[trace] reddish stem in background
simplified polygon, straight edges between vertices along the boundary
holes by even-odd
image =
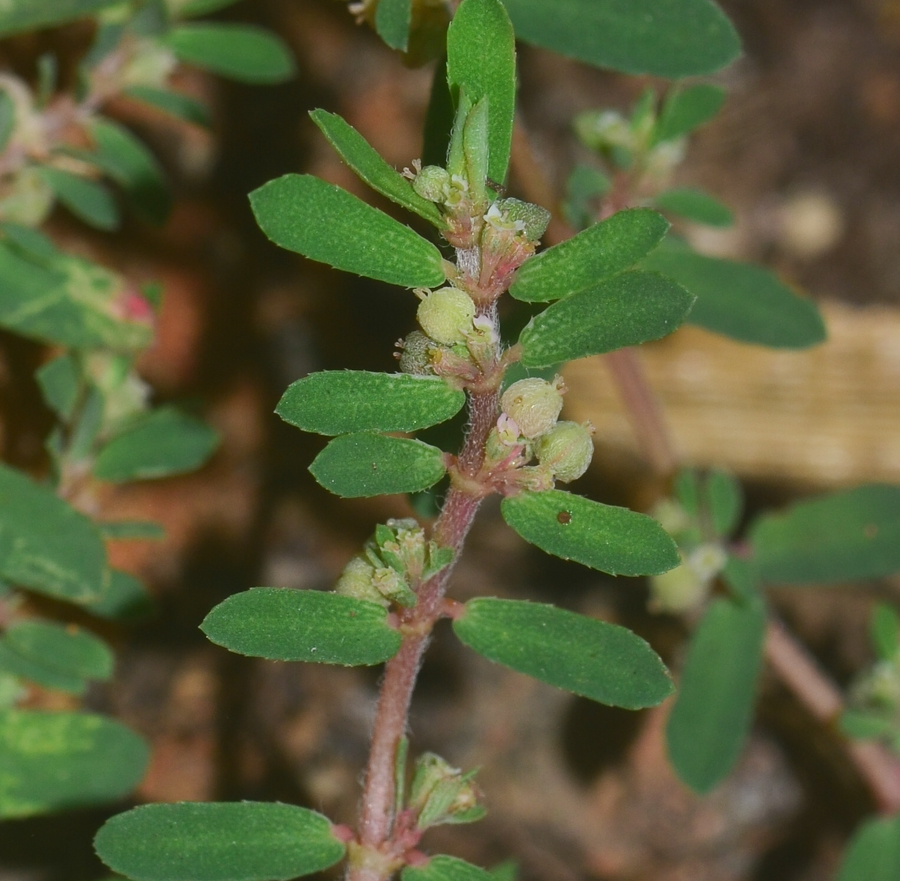
[[[651,465],[662,476],[670,476],[677,466],[678,458],[665,424],[660,404],[633,350],[623,349],[605,356],[624,404],[629,413],[638,441]],[[802,704],[818,719],[827,724],[833,723],[844,709],[843,694],[819,667],[808,651],[778,622],[769,616],[764,656],[776,674]],[[884,813],[900,813],[900,760],[879,743],[849,740],[847,744],[848,755]],[[514,133],[511,166],[525,197],[542,205],[556,207],[557,202],[541,167],[535,158],[523,127],[517,119]],[[553,244],[575,235],[575,231],[559,220],[548,227],[545,244]],[[604,208],[619,210],[627,207],[627,196],[618,185],[613,192],[615,203]]]

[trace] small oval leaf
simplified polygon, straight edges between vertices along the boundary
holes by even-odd
[[[537,493],[527,492],[502,500],[501,511],[504,519],[522,538],[548,553],[563,559],[570,559],[592,568],[615,575],[637,575],[660,574],[678,565],[680,559],[675,543],[653,518],[619,507],[605,505],[556,489]]]
[[[20,817],[112,801],[125,795],[140,781],[147,763],[148,751],[144,741],[136,734],[118,723],[98,715],[85,713],[8,710],[0,713],[0,818]]]
[[[693,296],[671,280],[655,273],[628,271],[574,294],[554,304],[531,320],[521,334],[522,362],[526,367],[545,367],[590,355],[599,354],[657,339],[672,332],[684,321],[694,301]]]
[[[113,817],[104,824],[94,840],[96,852],[111,869],[136,881],[285,881],[330,867],[343,857],[346,846],[334,836],[327,818],[311,810],[279,803],[240,802],[236,803],[185,803],[144,805]]]
[[[709,608],[691,640],[685,665],[679,683],[677,700],[668,721],[667,738],[670,759],[680,778],[690,787],[701,794],[709,792],[729,773],[739,756],[752,722],[756,683],[761,666],[766,623],[765,605],[760,601],[739,604],[726,599],[716,599]]]
[[[514,298],[528,302],[549,302],[590,287],[632,266],[661,242],[669,228],[669,223],[657,212],[644,208],[637,208],[617,212],[606,220],[589,227],[568,240],[547,249],[529,260],[518,270],[509,291]]]
[[[487,177],[499,184],[505,183],[511,148],[516,85],[515,74],[515,37],[512,24],[502,3],[497,0],[464,0],[455,13],[447,35],[447,79],[451,89],[462,89],[473,106],[486,97],[488,108],[488,162]]]
[[[167,35],[166,42],[179,60],[239,81],[256,84],[271,84],[283,82],[294,76],[296,69],[293,57],[285,43],[274,34],[262,28],[240,24],[204,22],[177,26]]]
[[[257,588],[231,596],[215,607],[199,626],[211,641],[239,654],[276,660],[317,662],[350,666],[378,664],[392,657],[400,648],[401,634],[387,624],[387,610],[376,603],[327,592],[278,588]]]
[[[375,14],[375,25],[376,31],[389,47],[405,52],[408,46],[412,6],[412,0],[379,0]]]
[[[393,201],[414,212],[439,227],[447,227],[435,204],[418,195],[409,181],[388,164],[357,130],[336,114],[319,109],[311,112],[310,116],[348,166],[366,183],[375,190]],[[383,1],[378,7],[379,12],[383,6]]]
[[[309,469],[319,484],[340,497],[366,497],[390,494],[415,492],[426,489],[442,478],[446,470],[441,450],[420,441],[386,436],[369,431],[340,436],[332,440],[316,458]]]
[[[777,279],[775,275],[761,267],[697,254],[684,247],[667,243],[642,262],[642,267],[659,272],[675,280],[697,298],[688,319],[690,323],[741,342],[777,348],[806,348],[822,342],[826,339],[825,325],[816,305],[812,300],[797,295]]]
[[[438,378],[359,371],[321,371],[294,382],[283,395],[275,411],[283,420],[306,431],[329,435],[369,430],[390,431],[413,431],[441,423],[458,413],[465,403],[465,394]]]
[[[125,96],[149,105],[163,112],[204,128],[210,127],[211,123],[210,111],[205,105],[191,97],[180,92],[144,85],[133,85],[124,90]]]
[[[863,822],[854,832],[842,862],[837,881],[895,881],[900,875],[900,817],[890,817],[869,819]]]
[[[250,194],[251,205],[260,228],[275,244],[336,268],[363,276],[411,288],[440,286],[445,280],[441,254],[435,246],[404,225],[340,188],[308,175],[287,174],[266,184]]]
[[[60,201],[77,217],[93,227],[107,231],[116,229],[119,225],[119,212],[113,197],[104,185],[94,180],[51,167],[44,166],[39,169],[40,175],[53,190]]]
[[[406,866],[401,873],[401,881],[495,881],[494,876],[486,870],[463,860],[447,855],[437,855],[430,858],[424,866]]]
[[[57,25],[69,21],[88,17],[109,6],[115,5],[118,0],[6,0],[0,9],[0,36],[5,37],[11,34]]]
[[[662,142],[676,139],[688,134],[714,117],[722,107],[726,96],[725,90],[718,86],[702,83],[673,90],[668,94],[659,116],[654,133],[654,143]]]
[[[734,224],[734,216],[728,207],[705,191],[695,188],[679,188],[668,190],[657,196],[654,202],[659,209],[698,223],[716,227],[728,227]]]
[[[454,621],[453,628],[460,640],[484,657],[554,686],[611,706],[635,709],[658,705],[675,690],[663,662],[646,642],[628,629],[544,604],[480,597],[468,602],[463,615]]]
[[[68,675],[104,681],[112,677],[114,662],[114,657],[111,649],[103,640],[86,630],[75,625],[61,625],[49,622],[33,620],[21,622],[10,627],[6,632],[5,641],[14,651],[34,662],[45,665]]]
[[[750,539],[754,549],[754,561],[763,580],[770,583],[827,584],[856,579],[881,577],[900,572],[900,487],[884,485],[867,485],[825,495],[798,503],[784,512],[762,516],[752,527]]]
[[[735,60],[741,52],[740,40],[730,21],[712,0],[552,0],[504,0],[519,38],[533,44],[593,65],[633,74],[650,74],[673,79],[715,72]]]
[[[189,472],[198,468],[212,455],[219,443],[219,434],[204,422],[173,407],[162,407],[153,411],[139,422],[116,436],[101,449],[94,462],[93,473],[97,479],[118,483],[136,480],[157,479]]]

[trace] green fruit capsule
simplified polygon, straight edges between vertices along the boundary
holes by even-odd
[[[514,421],[523,437],[533,439],[548,432],[555,425],[562,408],[561,380],[558,379],[551,383],[539,378],[531,377],[513,383],[502,395],[501,406],[503,412]]]
[[[537,439],[535,446],[535,451],[539,462],[550,469],[556,480],[565,483],[571,482],[584,474],[590,463],[593,453],[592,428],[589,424],[583,425],[568,421],[560,421],[551,430]]]
[[[473,322],[475,315],[475,306],[471,298],[464,292],[452,287],[438,289],[427,296],[421,302],[417,311],[417,319],[425,334],[437,342],[450,346],[464,341],[473,328]]]

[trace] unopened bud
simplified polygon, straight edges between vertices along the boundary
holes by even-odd
[[[562,408],[561,380],[551,383],[539,378],[534,377],[516,381],[501,396],[501,409],[517,424],[522,436],[532,439],[547,432],[555,425]]]
[[[550,431],[540,436],[535,443],[535,452],[540,464],[549,468],[558,482],[568,483],[582,476],[586,471],[593,455],[592,428],[589,423],[584,425],[568,421],[560,421]]]
[[[410,794],[409,807],[418,813],[417,824],[420,830],[440,824],[473,822],[484,816],[485,810],[479,802],[480,792],[472,781],[474,771],[463,774],[460,769],[454,768],[442,758],[432,753],[425,753],[417,762]]]
[[[412,183],[413,188],[418,195],[431,202],[442,203],[446,201],[449,195],[451,182],[449,173],[443,168],[436,166],[425,166],[417,174]]]
[[[389,607],[389,602],[375,586],[372,580],[376,569],[362,557],[356,556],[349,561],[334,587],[335,592],[342,595],[375,602],[385,607]]]
[[[650,579],[650,588],[651,594],[650,607],[653,611],[677,614],[689,611],[700,606],[705,600],[708,594],[708,582],[700,579],[691,567],[684,563]]]
[[[468,333],[472,330],[475,313],[475,305],[471,298],[464,292],[452,287],[446,287],[434,291],[421,301],[417,311],[417,318],[422,329],[429,338],[446,345],[452,345],[464,341]]]

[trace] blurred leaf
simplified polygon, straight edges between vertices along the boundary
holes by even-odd
[[[519,865],[514,859],[507,859],[492,867],[488,872],[493,881],[516,881],[519,875]]]
[[[530,321],[518,339],[522,346],[522,363],[527,367],[540,367],[606,352],[660,338],[672,332],[680,325],[691,308],[694,298],[677,283],[656,273],[639,271],[627,271],[574,294],[552,305]]]
[[[435,67],[426,115],[423,137],[422,160],[423,166],[429,165],[446,166],[451,131],[454,121],[455,111],[446,72],[446,57],[442,55]]]
[[[678,565],[680,560],[675,544],[653,518],[623,508],[605,505],[559,490],[525,492],[504,499],[501,504],[502,517],[522,538],[548,553],[611,574],[632,576],[662,573]]]
[[[706,123],[718,113],[725,101],[725,91],[717,86],[706,84],[697,84],[692,86],[674,89],[667,97],[661,110],[654,134],[654,142],[658,143],[675,139],[687,134]]]
[[[179,15],[183,17],[192,17],[210,14],[235,4],[239,0],[187,0],[187,2],[180,3],[178,9]]]
[[[80,385],[80,376],[74,359],[68,354],[58,356],[40,367],[35,375],[45,401],[52,410],[66,422],[71,420],[78,400]]]
[[[900,615],[894,607],[883,603],[878,603],[873,609],[870,621],[870,635],[872,644],[881,659],[890,661],[895,659],[900,649]]]
[[[407,287],[437,287],[446,280],[441,255],[435,246],[407,227],[340,188],[308,175],[287,174],[266,184],[250,194],[250,200],[257,222],[264,233],[277,245],[337,268],[371,278]]]
[[[5,149],[14,130],[15,124],[15,106],[13,101],[8,92],[4,89],[0,89],[0,152]]]
[[[401,873],[401,881],[492,881],[492,875],[484,869],[457,858],[445,855],[436,855],[429,858],[428,862],[423,866],[406,866]]]
[[[665,212],[669,212],[698,223],[716,227],[728,227],[734,224],[734,217],[730,209],[705,191],[695,188],[679,188],[668,190],[658,195],[654,201],[656,207]]]
[[[59,668],[40,663],[17,652],[3,636],[0,640],[0,669],[4,674],[13,675],[19,679],[35,683],[45,688],[61,691],[73,695],[82,695],[87,687],[87,683],[83,677],[67,673]]]
[[[199,627],[211,641],[239,654],[284,661],[302,661],[351,666],[379,664],[397,653],[401,643],[401,634],[387,624],[387,610],[377,603],[322,591],[269,588],[256,588],[232,596],[212,609]]]
[[[695,470],[688,468],[684,468],[679,471],[675,481],[674,490],[677,500],[690,517],[695,519],[699,517],[701,512],[701,486],[699,476]]]
[[[730,555],[721,573],[722,578],[734,598],[740,602],[751,603],[757,600],[761,595],[761,587],[758,574],[751,561],[732,556]]]
[[[900,876],[900,817],[890,817],[865,820],[854,832],[844,856],[836,881],[896,881]]]
[[[464,0],[456,11],[447,35],[447,78],[452,91],[462,89],[473,106],[487,97],[489,158],[487,176],[498,184],[503,184],[506,178],[511,147],[516,85],[515,54],[515,37],[511,22],[500,0]]]
[[[161,524],[153,521],[121,520],[119,521],[97,521],[96,526],[104,539],[121,540],[163,540],[166,534]]]
[[[355,129],[339,116],[322,110],[313,110],[310,116],[332,145],[352,170],[366,183],[376,191],[441,228],[446,226],[435,204],[419,196],[413,189],[411,183],[387,163]],[[378,9],[382,8],[384,0],[380,1]]]
[[[39,170],[41,176],[53,190],[63,205],[84,222],[96,228],[107,231],[117,229],[119,225],[119,213],[115,202],[109,192],[103,184],[56,168],[41,166]]]
[[[345,854],[345,845],[333,835],[330,820],[316,812],[286,804],[244,801],[235,803],[185,803],[144,805],[113,817],[102,826],[94,841],[97,854],[113,870],[136,881],[283,881],[322,870],[337,863]]]
[[[795,504],[783,512],[763,516],[755,522],[750,532],[750,540],[754,549],[754,560],[763,579],[768,583],[827,584],[856,579],[881,577],[900,572],[900,488],[886,485],[866,485],[821,496]]]
[[[295,382],[286,390],[275,411],[283,420],[306,431],[329,435],[368,430],[393,431],[413,431],[446,421],[460,411],[465,403],[465,394],[439,378],[348,370],[317,372]]]
[[[674,691],[673,684],[661,660],[647,643],[628,629],[544,604],[488,598],[477,598],[466,603],[465,612],[453,622],[453,628],[460,640],[484,657],[554,686],[608,705],[634,709],[657,705]]]
[[[375,15],[375,30],[390,48],[406,52],[408,47],[412,6],[412,0],[379,0]]]
[[[107,583],[102,594],[96,599],[84,604],[85,608],[94,615],[109,619],[130,621],[146,617],[153,611],[152,599],[141,581],[128,573],[111,568]]]
[[[171,208],[171,199],[161,167],[151,152],[130,132],[119,124],[103,118],[95,118],[91,123],[89,129],[97,148],[91,159],[108,174],[110,178],[122,187],[137,212],[145,219],[153,223],[162,224],[168,216]]]
[[[89,16],[104,8],[117,4],[122,0],[5,0],[0,9],[0,37],[5,37],[15,33],[34,30]]]
[[[148,748],[138,735],[116,722],[98,715],[87,713],[8,710],[0,714],[0,775],[4,783],[0,791],[0,818],[21,817],[113,801],[126,795],[142,778],[148,759]]]
[[[729,537],[738,524],[743,510],[743,494],[740,483],[730,474],[721,470],[713,470],[707,475],[704,485],[704,489],[712,528],[716,536],[725,538]]]
[[[583,230],[589,227],[595,222],[597,209],[592,203],[606,195],[611,188],[612,183],[608,176],[598,169],[581,163],[574,168],[567,179],[565,203],[563,209],[567,222],[577,230]]]
[[[154,410],[136,424],[117,435],[102,448],[97,456],[92,470],[95,478],[116,483],[138,480],[156,479],[193,471],[206,462],[218,446],[220,439],[218,433],[203,421],[167,405]]]
[[[656,212],[643,207],[618,212],[602,222],[589,227],[568,240],[549,248],[527,261],[517,272],[509,292],[514,298],[528,302],[546,302],[565,297],[582,290],[597,286],[598,282],[611,277],[632,266],[658,245],[669,228],[669,223]]]
[[[136,100],[152,106],[159,110],[188,122],[207,128],[212,124],[209,110],[205,105],[191,97],[179,92],[143,85],[133,85],[124,90],[125,95]]]
[[[806,348],[824,341],[826,337],[825,325],[814,301],[796,295],[770,272],[758,266],[698,255],[684,248],[664,246],[658,249],[642,262],[643,268],[657,271],[673,279],[698,298],[687,320],[691,323],[741,342],[780,348]]]
[[[712,73],[726,66],[737,58],[741,50],[739,38],[732,24],[716,5],[708,0],[529,0],[504,0],[515,27],[516,35],[525,41],[593,65],[633,74],[649,74],[670,78],[676,78]]]
[[[739,757],[753,718],[756,682],[761,666],[766,624],[766,612],[763,602],[740,605],[725,599],[715,599],[692,637],[678,688],[678,695],[667,725],[667,740],[670,760],[679,776],[686,784],[699,793],[707,793],[726,777]]]
[[[897,726],[893,719],[861,710],[845,710],[841,715],[839,721],[839,729],[847,737],[864,740],[885,738],[893,734]]]
[[[369,432],[360,432],[336,437],[316,457],[309,469],[319,484],[340,497],[367,497],[424,490],[441,479],[446,471],[441,450],[416,440],[397,438]]]
[[[296,66],[292,55],[286,44],[272,32],[255,26],[227,23],[198,23],[178,26],[167,35],[166,43],[181,61],[241,82],[256,84],[276,84],[290,79],[296,74]]]
[[[114,666],[114,656],[107,643],[92,633],[73,624],[65,625],[36,620],[28,620],[13,625],[6,631],[5,642],[10,648],[29,660],[74,677],[104,681],[112,677]]]
[[[106,576],[106,552],[97,529],[88,518],[60,499],[50,490],[36,484],[24,475],[4,465],[0,465],[0,576],[11,582],[54,597],[72,602],[85,602],[98,597],[102,592]]]

